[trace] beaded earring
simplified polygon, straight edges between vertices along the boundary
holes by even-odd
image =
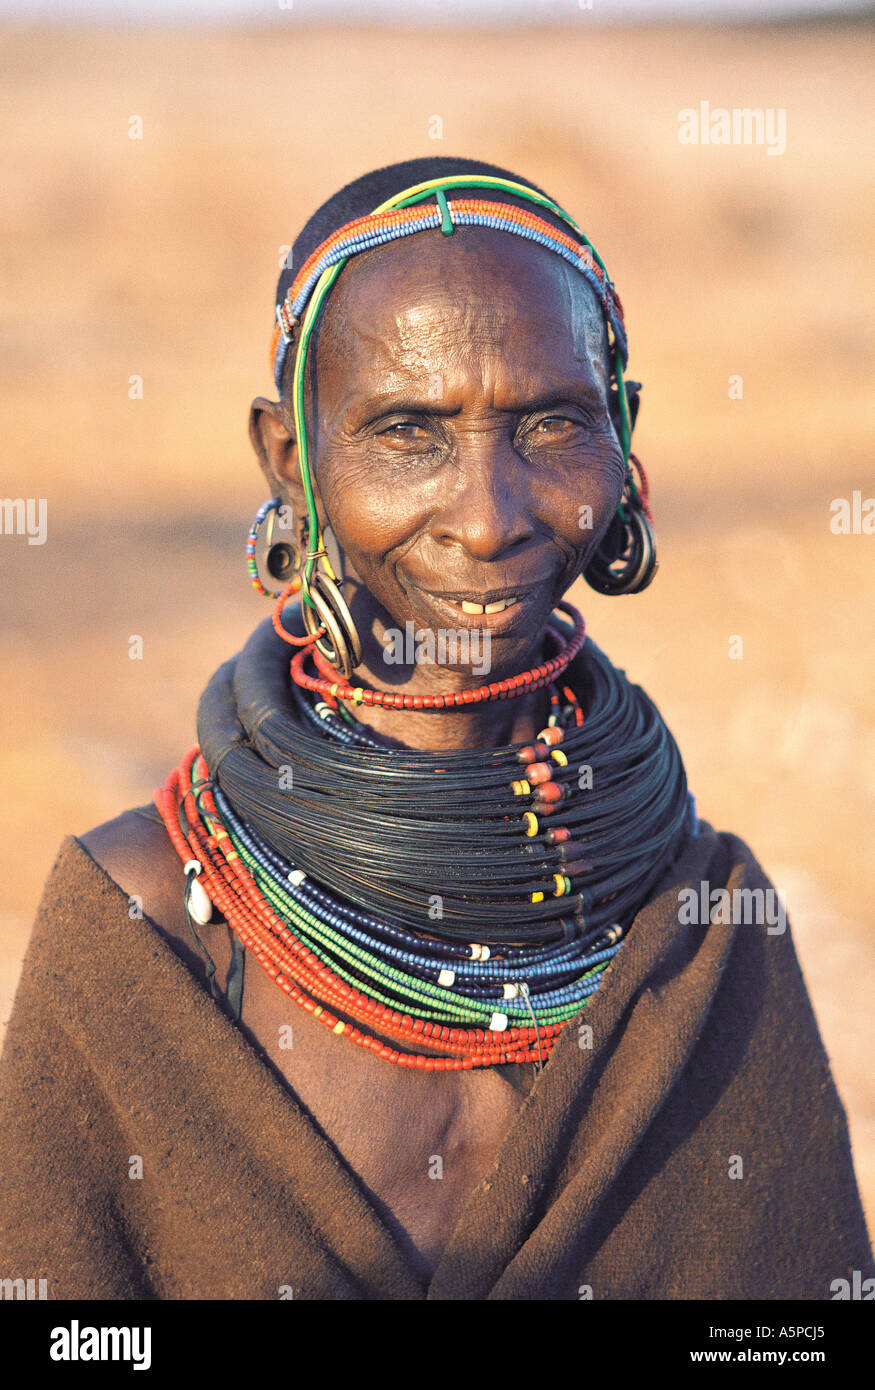
[[[291,539],[274,540],[274,531],[278,517],[283,525],[281,514],[284,505],[281,498],[277,496],[265,502],[259,509],[247,535],[245,550],[247,571],[253,586],[260,595],[277,599],[285,589],[275,590],[267,588],[260,578],[256,556],[256,548],[260,529],[264,521],[268,521],[263,559],[264,566],[271,578],[287,587],[302,566],[301,551]]]

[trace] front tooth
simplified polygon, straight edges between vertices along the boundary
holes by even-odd
[[[484,610],[485,614],[493,614],[503,611],[508,605],[508,600],[500,600],[493,603],[485,605]]]
[[[467,601],[462,601],[461,608],[464,613],[475,615],[484,613],[484,608],[482,605]]]

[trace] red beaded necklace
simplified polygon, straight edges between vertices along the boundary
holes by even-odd
[[[288,591],[280,597],[274,613],[274,629],[290,644],[301,648],[291,661],[291,676],[298,686],[327,698],[397,710],[438,710],[494,700],[508,699],[543,688],[566,669],[582,649],[586,635],[583,616],[569,604],[561,600],[557,605],[574,623],[574,631],[566,642],[555,629],[546,629],[559,648],[558,654],[546,662],[510,678],[471,689],[444,695],[414,695],[380,691],[337,680],[335,671],[318,651],[313,649],[314,661],[322,676],[308,675],[304,668],[313,640],[297,638],[284,629],[279,618]]]

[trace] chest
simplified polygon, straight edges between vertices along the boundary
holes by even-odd
[[[490,1069],[470,1072],[427,1073],[399,1068],[332,1033],[286,999],[253,959],[248,962],[240,1025],[353,1173],[383,1220],[422,1274],[431,1275],[469,1197],[490,1169],[524,1099],[527,1077],[510,1079]]]

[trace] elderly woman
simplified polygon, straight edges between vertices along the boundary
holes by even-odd
[[[657,561],[645,479],[631,449],[638,386],[623,379],[628,349],[621,305],[595,248],[554,200],[508,171],[465,159],[414,160],[365,175],[329,200],[306,225],[279,280],[273,360],[278,399],[253,402],[249,430],[270,493],[248,536],[247,563],[257,589],[273,595],[273,614],[207,684],[197,717],[198,743],[147,805],[64,844],[44,897],[7,1036],[1,1152],[5,1273],[46,1276],[51,1298],[527,1299],[830,1298],[834,1283],[870,1266],[846,1126],[780,905],[749,849],[697,818],[676,744],[652,702],[595,645],[564,595],[580,574],[603,593],[635,593],[651,581]]]

